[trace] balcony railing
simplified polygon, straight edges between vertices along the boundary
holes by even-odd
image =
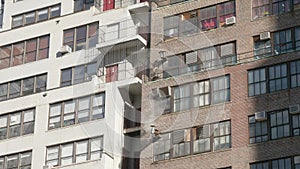
[[[141,35],[146,41],[148,38],[148,26],[141,26],[135,25],[132,19],[130,19],[128,20],[122,21],[117,23],[108,25],[100,26],[99,29],[99,42],[100,44],[103,43],[111,42],[121,40],[126,40],[127,38],[131,38],[135,36],[136,35]]]

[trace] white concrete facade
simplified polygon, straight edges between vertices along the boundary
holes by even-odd
[[[103,136],[104,140],[102,159],[94,160],[79,163],[75,163],[65,166],[58,166],[53,168],[73,169],[92,168],[114,169],[121,168],[122,158],[122,150],[124,143],[123,129],[124,99],[121,95],[120,91],[120,87],[125,88],[132,84],[140,84],[141,80],[134,75],[134,72],[117,81],[106,83],[104,79],[96,76],[90,81],[65,87],[60,87],[61,77],[61,69],[83,64],[100,59],[96,56],[99,56],[98,49],[101,51],[102,45],[106,47],[105,42],[97,45],[97,48],[76,51],[66,54],[61,57],[55,57],[63,43],[63,32],[64,30],[95,22],[99,22],[99,27],[133,19],[127,7],[109,10],[102,12],[92,7],[91,9],[75,13],[73,12],[74,4],[74,0],[25,0],[17,2],[10,0],[6,0],[4,9],[3,26],[0,32],[0,47],[17,42],[41,36],[50,34],[49,49],[49,58],[42,60],[11,67],[0,70],[0,84],[44,73],[47,73],[47,89],[43,92],[6,100],[0,102],[0,116],[6,114],[29,108],[35,108],[35,116],[34,133],[8,139],[0,140],[0,157],[29,150],[32,150],[32,169],[40,169],[46,165],[47,147],[73,141],[91,138],[98,136]],[[105,117],[100,119],[51,130],[48,129],[49,113],[49,104],[95,94],[100,92],[105,92]],[[17,28],[12,29],[12,16],[54,5],[61,4],[61,16],[56,18]],[[108,42],[113,46],[117,43],[126,43],[127,38]],[[142,42],[137,42],[138,46],[145,46],[146,40],[142,39]],[[127,62],[128,66],[133,70],[134,65]],[[127,27],[133,26],[136,24],[132,21]],[[127,35],[131,37],[135,34],[131,32]],[[98,55],[90,56],[91,53],[97,53]],[[120,66],[119,69],[126,70]],[[149,5],[145,2],[145,6]]]

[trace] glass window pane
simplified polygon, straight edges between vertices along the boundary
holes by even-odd
[[[75,102],[72,100],[70,101],[65,102],[64,110],[64,114],[71,113],[75,112]]]
[[[7,125],[7,116],[0,116],[0,128],[8,126]]]
[[[68,69],[62,70],[61,75],[61,86],[66,86],[71,85],[72,79],[72,68]]]
[[[87,153],[88,149],[88,141],[84,141],[76,143],[76,147],[77,145],[76,150],[76,154],[80,154]]]
[[[87,97],[79,99],[79,104],[78,109],[81,110],[89,109],[90,101],[90,97]]]
[[[37,76],[36,79],[36,93],[41,92],[46,90],[47,82],[47,75],[39,75],[41,76]]]
[[[14,98],[20,96],[21,86],[21,81],[14,81],[16,82],[11,82],[10,85],[10,89],[9,98]]]
[[[84,80],[85,72],[85,67],[83,64],[82,66],[78,66],[74,68],[74,84],[76,84],[84,81],[85,79]]]
[[[73,144],[65,144],[67,145],[62,145],[62,148],[61,157],[65,157],[72,156],[73,152]]]
[[[52,18],[60,16],[60,5],[57,5],[59,6],[51,7],[50,12],[50,18]]]
[[[26,95],[33,94],[34,92],[34,78],[32,77],[33,78],[28,78],[23,80],[23,88],[22,95]]]
[[[51,147],[47,149],[47,160],[50,161],[48,160],[58,159],[59,153],[59,147],[57,146],[53,147]]]
[[[88,64],[87,67],[87,74],[88,76],[95,75],[96,75],[98,69],[97,68],[97,63],[91,63],[93,64]]]
[[[57,103],[59,104],[50,105],[50,115],[51,117],[56,116],[61,114],[61,103]]]
[[[21,157],[20,165],[23,166],[30,165],[31,163],[31,157],[32,159],[31,155],[32,157],[31,152],[27,152],[29,153],[22,153],[20,159]]]
[[[34,121],[34,110],[28,110],[24,112],[24,122],[27,122]]]
[[[35,22],[35,12],[32,12],[25,14],[25,24],[30,24]]]
[[[14,169],[18,168],[18,154],[16,155],[8,156],[7,159],[7,168],[9,169],[12,168],[10,169]]]
[[[13,28],[18,27],[23,25],[23,17],[21,14],[20,16],[16,16],[12,18],[12,26]]]
[[[20,122],[21,118],[21,113],[13,113],[15,114],[11,114],[10,117],[10,126],[13,125],[20,124],[21,120]]]
[[[41,9],[43,10],[39,10],[38,13],[38,20],[36,21],[41,21],[49,19],[48,18],[48,9]]]

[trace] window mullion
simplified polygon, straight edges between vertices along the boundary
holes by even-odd
[[[78,124],[79,120],[78,121],[79,117],[78,119],[79,105],[79,99],[75,99],[74,101],[75,107],[75,124]]]

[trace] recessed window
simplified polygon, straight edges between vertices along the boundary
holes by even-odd
[[[267,121],[256,121],[255,117],[254,116],[250,116],[252,117],[249,117],[249,137],[250,143],[258,143],[268,141],[268,128]]]
[[[30,151],[26,152],[25,152],[8,155],[2,156],[0,156],[0,169],[19,169],[17,168],[23,169],[27,169],[31,168],[32,158],[32,152]]]
[[[49,56],[49,43],[50,35],[40,37],[31,39],[16,43],[0,47],[0,54],[4,56],[0,56],[0,69],[4,69],[5,68],[19,65],[36,61],[48,58]]]
[[[213,151],[230,148],[231,146],[231,126],[230,121],[223,121],[225,122],[220,122],[212,124],[208,124],[203,126],[192,127],[192,128],[176,130],[166,134],[162,134],[160,139],[154,143],[153,149],[154,157],[154,161],[161,161],[188,155]]]
[[[35,110],[36,109],[27,109],[29,110],[25,110],[7,114],[3,115],[0,116],[0,140],[9,138],[16,137],[23,135],[31,134],[34,133]]]
[[[103,136],[102,136],[100,137],[99,137],[87,139],[62,144],[53,146],[48,146],[47,149],[46,163],[47,165],[56,166],[63,166],[68,165],[74,163],[84,162],[84,161],[100,159],[102,155],[103,149]]]
[[[58,17],[59,17],[61,12],[60,10],[61,6],[60,4],[49,7],[32,11],[21,14],[20,15],[12,16],[12,28],[15,28],[43,21]]]
[[[89,10],[90,8],[90,7],[94,6],[94,0],[74,0],[74,12],[84,11],[85,10]]]
[[[266,88],[267,82],[265,68],[261,68],[263,69],[259,69],[253,70],[248,72],[248,92],[249,96],[253,96],[262,94],[266,93]]]
[[[17,98],[15,97],[23,96],[35,93],[38,93],[46,90],[46,87],[47,75],[45,74],[41,75],[39,75],[22,79],[6,83],[2,84],[0,84],[0,101],[5,100],[12,98]]]
[[[62,87],[65,86],[73,85],[84,82],[89,81],[90,81],[93,75],[97,75],[96,74],[98,70],[97,67],[97,63],[88,63],[90,64],[75,66],[77,67],[69,68],[61,70],[61,85]]]
[[[202,81],[195,83],[188,84],[177,86],[179,87],[174,87],[173,104],[174,102],[174,112],[176,112],[189,109],[195,107],[203,106],[211,104],[215,104],[225,102],[230,100],[230,80],[228,75],[223,77],[214,78],[210,80]]]
[[[57,103],[50,104],[49,121],[49,123],[48,128],[51,129],[58,128],[85,122],[102,118],[104,118],[105,108],[105,95],[104,93],[100,93],[95,95],[78,98]]]
[[[258,36],[256,37],[254,37],[254,56],[257,58],[266,57],[272,55],[271,41],[270,39],[264,40],[260,40],[260,37]]]
[[[164,71],[163,76],[164,78],[181,75],[187,73],[200,71],[219,68],[234,64],[237,62],[236,47],[235,42],[230,42],[223,44],[213,46],[215,47],[210,47],[189,52],[172,56],[167,57],[167,62],[163,64],[163,69]]]
[[[271,14],[276,15],[284,13],[291,11],[292,7],[291,7],[292,5],[290,0],[252,0],[252,18],[255,19],[266,16],[273,15]],[[296,5],[298,0],[296,0],[296,3],[294,2]]]
[[[82,49],[86,49],[90,48],[95,47],[98,41],[98,32],[97,34],[98,27],[98,23],[92,23],[87,25],[86,25],[75,28],[64,30],[63,41],[63,45],[67,45],[72,48],[73,51],[77,51]],[[86,39],[89,38],[88,40]]]

